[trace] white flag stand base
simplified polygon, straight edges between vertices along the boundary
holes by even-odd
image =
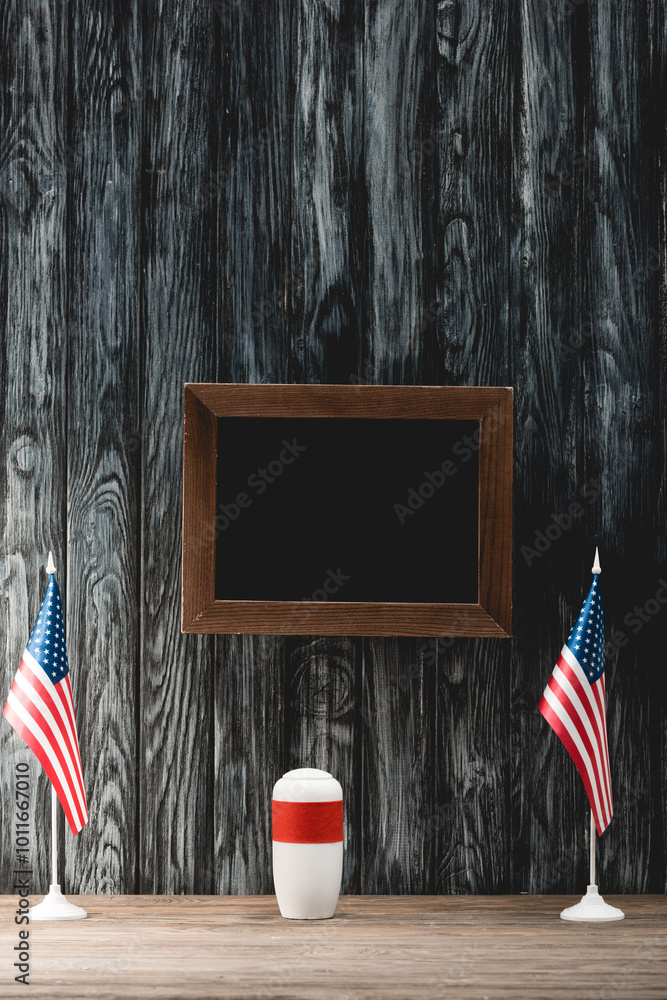
[[[624,919],[625,914],[621,909],[607,904],[599,894],[597,885],[588,884],[587,894],[576,904],[561,911],[560,916],[562,920],[577,921],[615,921]]]
[[[74,920],[87,918],[87,911],[81,907],[71,904],[61,892],[59,884],[51,884],[49,892],[42,902],[29,909],[29,917],[31,921],[41,921]]]

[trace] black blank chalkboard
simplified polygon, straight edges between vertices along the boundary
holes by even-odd
[[[215,596],[217,600],[309,600],[426,603],[454,602],[475,603],[478,598],[478,420],[401,419],[218,417],[217,436],[216,559]]]

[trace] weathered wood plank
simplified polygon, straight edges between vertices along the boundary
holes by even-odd
[[[72,895],[74,901],[90,907],[90,912],[103,913],[109,923],[117,921],[121,929],[127,917],[144,921],[170,924],[176,918],[184,925],[197,925],[203,914],[221,923],[227,918],[238,923],[237,918],[271,917],[286,932],[298,937],[302,932],[312,931],[316,938],[322,931],[334,935],[345,930],[345,918],[363,918],[377,925],[378,930],[403,924],[417,931],[423,919],[436,915],[451,926],[473,923],[483,917],[490,927],[505,925],[510,935],[519,924],[526,927],[536,925],[554,941],[554,926],[550,919],[573,901],[571,895],[559,894],[482,894],[447,896],[438,895],[340,894],[335,915],[327,924],[296,920],[285,921],[280,915],[275,894],[257,894],[237,896],[149,894],[123,894],[110,899],[108,895]],[[666,934],[663,917],[667,904],[664,894],[619,894],[609,896],[611,904],[622,907],[631,920],[614,924],[614,930],[621,939],[642,933],[642,922],[660,921],[662,936]],[[15,904],[15,896],[0,894],[0,915],[5,916]],[[554,925],[576,937],[584,928],[564,922]],[[13,928],[3,923],[3,933],[13,934]],[[82,930],[91,924],[77,923],[76,928]],[[633,918],[642,917],[639,927]],[[588,940],[596,940],[594,931]]]
[[[514,160],[511,351],[516,405],[515,467],[519,481],[515,496],[516,551],[515,574],[515,635],[526,639],[513,647],[511,684],[512,780],[512,891],[571,891],[585,879],[587,818],[582,784],[562,745],[537,711],[538,702],[591,580],[588,574],[594,552],[585,528],[586,514],[600,495],[586,480],[580,365],[577,352],[568,353],[569,339],[585,320],[581,306],[582,235],[578,226],[582,195],[581,119],[585,89],[583,64],[571,54],[576,40],[583,38],[585,11],[525,1],[520,6],[520,48],[518,52]],[[571,503],[580,503],[580,512],[563,532],[554,526],[554,518],[564,514]]]
[[[215,28],[220,55],[216,107],[217,158],[210,203],[218,218],[217,273],[217,380],[225,382],[279,382],[288,380],[288,312],[290,149],[292,128],[291,41],[291,5],[275,4],[270,12],[255,5],[220,3]],[[215,639],[214,706],[214,890],[221,893],[260,892],[272,889],[271,850],[271,790],[285,768],[284,738],[285,714],[284,638],[280,637],[229,637]]]
[[[138,8],[105,3],[91,7],[77,3],[72,7],[72,75],[70,115],[69,227],[70,241],[68,416],[68,652],[73,665],[73,683],[90,820],[67,855],[67,885],[80,891],[129,892],[135,889],[137,781],[136,691],[138,626],[139,389],[140,293],[136,278],[140,263],[141,24]]]
[[[659,346],[660,395],[659,414],[667,412],[667,273],[665,265],[667,258],[667,158],[659,157],[657,173],[658,205],[656,209],[657,233],[657,259],[652,262],[659,287],[659,298],[655,315],[655,328]],[[659,720],[659,736],[653,738],[652,761],[653,773],[662,773],[662,782],[652,791],[662,803],[662,809],[653,811],[652,853],[649,885],[662,892],[667,891],[667,704],[656,698],[653,709]],[[655,555],[660,566],[667,565],[667,520],[663,515],[667,486],[667,429],[663,420],[657,429],[656,456],[660,503],[657,508],[655,523],[660,523],[664,531],[657,533]],[[661,5],[656,10],[656,37],[659,41],[661,59],[652,54],[654,89],[654,122],[659,124],[664,118],[664,105],[660,97],[667,87],[667,58],[665,54],[665,28],[667,21],[667,13]],[[655,721],[650,728],[655,733]]]
[[[359,780],[364,790],[362,805],[361,886],[363,892],[410,893],[428,892],[433,884],[433,848],[439,813],[435,802],[433,776],[435,747],[433,725],[436,657],[434,641],[379,639],[364,644],[361,738],[363,750]]]
[[[446,383],[504,385],[516,381],[508,376],[510,240],[510,141],[512,125],[512,58],[510,14],[506,5],[492,1],[484,4],[439,4],[437,26],[437,59],[439,183],[437,243],[438,332],[441,376]],[[435,888],[441,892],[477,892],[482,885],[499,892],[509,888],[510,846],[508,804],[508,729],[510,645],[493,641],[441,640],[433,647],[437,658],[437,693],[434,715],[435,738],[433,835],[435,855]],[[444,559],[442,572],[452,572]]]
[[[437,381],[438,368],[432,295],[430,291],[435,191],[432,186],[437,104],[434,98],[435,58],[434,10],[431,4],[384,0],[366,7],[364,30],[364,165],[367,196],[365,224],[368,231],[365,275],[364,324],[360,336],[364,380],[382,383],[428,384]],[[432,745],[434,709],[434,662],[425,666],[420,640],[366,640],[363,644],[361,695],[362,789],[362,887],[365,892],[424,892],[432,888],[434,839],[431,835],[433,820]]]
[[[628,1],[610,7],[594,1],[589,8],[590,106],[585,125],[585,141],[590,153],[585,179],[588,201],[585,223],[589,239],[586,258],[587,304],[592,320],[591,350],[584,353],[587,469],[601,481],[601,501],[596,524],[606,575],[601,578],[610,628],[628,633],[628,643],[609,656],[607,683],[610,752],[616,813],[612,826],[602,842],[602,866],[609,891],[645,891],[663,884],[663,877],[650,879],[652,854],[664,873],[664,833],[655,807],[662,786],[658,750],[660,718],[651,707],[660,703],[662,686],[658,673],[646,668],[667,637],[666,622],[643,610],[646,601],[655,615],[666,533],[665,502],[657,472],[659,428],[664,425],[656,380],[650,377],[658,358],[661,254],[659,220],[660,195],[657,164],[664,158],[664,140],[656,141],[664,126],[664,98],[659,89],[659,73],[664,74],[664,24],[659,5],[640,11]],[[635,608],[641,609],[632,622],[629,627],[624,617]],[[642,790],[645,794],[640,806],[635,797]]]
[[[141,687],[139,885],[146,891],[211,891],[213,887],[211,775],[211,643],[206,637],[184,636],[180,633],[182,433],[183,381],[212,380],[214,319],[211,286],[216,222],[201,196],[209,180],[213,55],[212,9],[206,2],[166,4],[156,0],[144,8],[144,217],[142,461]]]
[[[216,84],[216,112],[217,158],[202,196],[206,211],[217,212],[219,222],[218,257],[218,381],[287,382],[287,308],[289,256],[290,154],[294,95],[291,80],[291,27],[292,4],[253,5],[222,0],[214,5],[214,26],[220,50]]]
[[[343,789],[345,844],[342,891],[348,892],[359,886],[362,849],[360,834],[359,800],[361,788],[359,768],[359,738],[357,713],[358,669],[360,642],[355,639],[302,637],[288,640],[286,647],[286,688],[289,700],[286,706],[288,739],[287,750],[287,764],[289,768],[316,767],[329,772],[340,782]]]
[[[283,772],[284,678],[284,649],[281,637],[261,636],[231,636],[217,639],[214,687],[215,703],[214,848],[214,891],[222,894],[259,893],[272,890],[271,841],[271,794],[273,785]]]
[[[125,997],[208,998],[220,995],[220,984],[235,997],[333,1000],[341,995],[358,1000],[374,995],[399,1000],[418,995],[428,1000],[448,996],[460,1000],[494,997],[500,1000],[569,1000],[575,988],[575,996],[635,996],[648,1000],[664,997],[667,900],[662,896],[619,896],[609,900],[625,909],[626,920],[603,928],[562,923],[557,915],[573,898],[553,895],[525,897],[342,896],[333,919],[323,922],[282,919],[274,896],[223,898],[201,896],[123,897],[85,896],[72,898],[88,908],[89,920],[31,927],[32,962],[30,996],[79,1000],[90,996],[92,978],[96,997],[109,1000]],[[0,946],[8,956],[15,941],[10,916],[15,900],[0,898]],[[21,997],[25,987],[3,983],[3,996]],[[128,939],[141,942],[141,948],[125,948]],[[85,969],[72,954],[86,954]],[[201,953],[200,961],[192,963],[192,953]]]
[[[509,269],[510,208],[509,201],[510,169],[509,164],[513,98],[512,30],[509,9],[495,0],[484,3],[442,3],[438,5],[437,49],[439,187],[437,245],[438,333],[444,362],[443,381],[447,384],[506,384]]]
[[[436,796],[432,828],[436,846],[435,885],[439,893],[476,893],[481,886],[501,892],[509,888],[509,864],[511,845],[508,827],[508,801],[510,758],[508,723],[507,658],[502,644],[496,641],[440,640],[436,647],[438,663],[437,685],[438,689],[435,747]]]
[[[67,267],[65,85],[68,66],[66,28],[60,3],[53,0],[30,4],[4,3],[0,20],[0,46],[2,53],[0,100],[0,373],[2,377],[2,432],[0,436],[0,504],[2,512],[2,541],[0,545],[0,633],[4,660],[0,672],[1,697],[3,705],[40,606],[46,584],[45,565],[49,548],[53,550],[64,602],[67,596],[66,549],[66,271]],[[15,863],[14,766],[19,759],[30,766],[30,857],[33,889],[47,888],[50,880],[50,785],[37,760],[3,718],[0,727],[0,885],[12,887]]]
[[[364,33],[364,162],[367,199],[365,224],[368,244],[365,273],[367,291],[364,366],[372,382],[413,383],[419,364],[422,326],[427,308],[424,301],[424,270],[433,248],[424,245],[425,233],[430,233],[431,205],[421,205],[424,160],[434,152],[428,114],[424,125],[421,119],[421,103],[430,91],[429,60],[434,42],[433,5],[402,0],[379,0],[367,6]]]
[[[193,384],[190,388],[203,403],[219,416],[261,416],[322,417],[334,415],[373,418],[438,419],[447,418],[463,420],[478,420],[505,398],[509,386],[489,386],[377,385],[332,385],[310,384],[266,386],[254,384]],[[501,419],[498,426],[506,426]]]
[[[292,29],[294,108],[291,151],[289,304],[290,320],[289,380],[304,383],[348,383],[358,368],[360,310],[362,306],[360,266],[363,252],[361,177],[362,137],[362,4],[342,1],[294,4]],[[286,641],[286,750],[288,767],[314,766],[330,772],[342,784],[345,806],[345,853],[343,873],[343,892],[359,889],[361,852],[359,815],[360,779],[358,772],[358,689],[360,640],[303,636]],[[337,566],[321,566],[322,581]],[[320,589],[319,579],[307,590]]]
[[[364,236],[363,223],[365,208],[362,184],[363,96],[363,6],[355,0],[321,0],[317,3],[295,2],[293,16],[293,113],[290,203],[291,214],[289,288],[291,348],[289,380],[304,383],[349,383],[358,366]]]

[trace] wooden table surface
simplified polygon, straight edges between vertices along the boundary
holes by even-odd
[[[231,998],[319,1000],[323,998],[485,998],[555,998],[603,1000],[667,997],[667,896],[608,896],[608,901],[624,908],[626,920],[611,924],[574,924],[559,920],[560,909],[576,900],[558,896],[416,896],[342,896],[333,920],[306,922],[281,919],[274,897],[106,896],[67,897],[88,909],[88,920],[30,924],[30,990],[13,982],[12,949],[18,942],[18,929],[12,921],[17,897],[0,896],[0,997],[63,998]]]

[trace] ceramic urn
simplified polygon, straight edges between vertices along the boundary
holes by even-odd
[[[341,886],[343,853],[343,797],[341,785],[329,772],[312,768],[301,768],[288,772],[275,783],[272,799],[273,874],[276,894],[282,916],[291,919],[316,919],[331,918],[334,914]]]

